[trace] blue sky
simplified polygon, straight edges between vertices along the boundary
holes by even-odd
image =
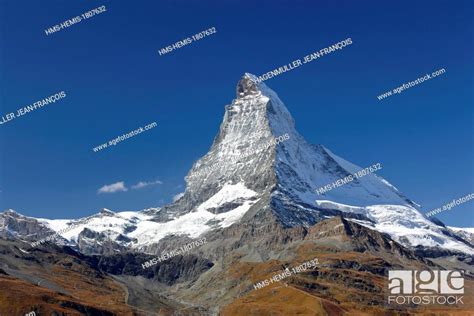
[[[0,1],[0,117],[63,90],[68,97],[0,126],[0,209],[12,208],[24,214],[37,217],[66,218],[89,215],[104,207],[116,210],[136,210],[165,204],[184,189],[184,177],[194,161],[207,152],[222,120],[225,106],[234,98],[236,83],[245,71],[259,75],[349,37],[354,41],[350,46],[267,81],[267,85],[277,92],[295,119],[298,131],[310,142],[323,144],[341,157],[364,167],[380,161],[384,167],[380,174],[428,211],[474,191],[473,106],[473,2],[417,1],[400,1],[382,4],[377,1],[225,1],[86,1],[4,1]],[[447,224],[457,226],[474,226],[472,201],[438,216]],[[44,29],[104,4],[108,11],[46,37]],[[447,69],[445,74],[382,101],[377,100],[378,95],[441,68]],[[158,55],[159,49],[211,27],[216,27],[217,33],[163,56]],[[95,154],[91,148],[154,121],[158,123],[157,127]],[[122,181],[130,190],[107,194],[96,194],[100,187]],[[130,188],[140,182],[159,182],[136,190]]]

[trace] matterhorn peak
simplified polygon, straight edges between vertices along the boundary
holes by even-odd
[[[258,95],[261,90],[260,89],[260,85],[263,85],[263,83],[258,83],[257,77],[254,75],[249,73],[245,73],[240,80],[237,85],[236,90],[236,98],[240,98],[251,95]]]
[[[399,222],[397,230],[406,232],[405,244],[416,246],[422,238],[419,231],[409,227],[432,227],[431,235],[434,240],[440,229],[423,218],[410,201],[388,182],[375,174],[369,174],[327,191],[320,191],[329,184],[336,183],[365,168],[353,164],[334,154],[323,146],[311,145],[297,131],[291,114],[275,92],[252,74],[246,73],[240,78],[236,88],[237,98],[226,106],[224,116],[218,132],[208,152],[196,161],[186,177],[186,189],[182,198],[164,207],[158,212],[150,212],[153,221],[183,228],[182,221],[193,223],[193,236],[208,230],[227,227],[240,221],[254,222],[256,218],[272,219],[287,227],[302,225],[309,226],[328,217],[339,214],[362,221],[367,225],[398,238],[391,228]],[[413,219],[406,225],[406,217]],[[383,226],[387,222],[391,223],[389,227]],[[466,249],[461,244],[458,249]]]

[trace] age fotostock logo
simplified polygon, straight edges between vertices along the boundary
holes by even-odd
[[[397,304],[401,305],[408,304],[422,305],[433,304],[446,304],[451,305],[464,304],[462,300],[463,296],[458,294],[464,294],[464,280],[461,271],[451,270],[425,270],[421,271],[415,270],[391,270],[389,274],[388,291],[389,289],[388,304]]]

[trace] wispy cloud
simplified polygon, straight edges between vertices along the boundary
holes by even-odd
[[[104,193],[110,193],[123,192],[128,191],[128,189],[125,184],[124,181],[120,181],[112,184],[105,185],[99,189],[97,193],[99,194]],[[162,184],[162,181],[158,180],[154,181],[140,181],[134,185],[131,186],[131,189],[136,190],[144,188],[153,185]]]
[[[126,191],[128,190],[123,181],[122,181],[111,184],[102,186],[98,191],[97,193],[99,194],[104,193],[113,193]]]
[[[141,181],[131,187],[131,188],[137,190],[135,189],[140,189],[144,188],[148,186],[160,184],[162,184],[162,181],[158,180],[154,181],[150,181],[150,182],[145,181]]]
[[[179,193],[174,196],[173,197],[173,202],[175,202],[180,199],[180,198],[184,196],[184,193],[182,192],[180,193]]]

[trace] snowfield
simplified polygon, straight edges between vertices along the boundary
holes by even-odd
[[[203,203],[195,210],[184,215],[167,222],[161,223],[152,220],[153,216],[144,214],[143,212],[120,212],[114,213],[109,210],[105,210],[96,217],[91,219],[87,224],[78,226],[60,235],[73,244],[77,243],[79,235],[85,227],[95,232],[106,233],[110,239],[116,240],[121,234],[137,241],[126,245],[133,248],[138,248],[155,243],[169,235],[185,235],[191,238],[195,238],[212,229],[222,227],[227,227],[240,220],[240,219],[258,199],[250,201],[244,199],[256,197],[257,193],[245,187],[243,183],[236,184],[227,184],[218,192],[209,199]],[[49,228],[57,232],[62,230],[77,222],[74,220],[59,220],[37,219]],[[238,199],[243,200],[242,204],[229,211],[219,214],[215,214],[208,211],[208,209],[218,207],[226,203],[234,202]],[[128,228],[135,227],[132,231],[127,233]]]

